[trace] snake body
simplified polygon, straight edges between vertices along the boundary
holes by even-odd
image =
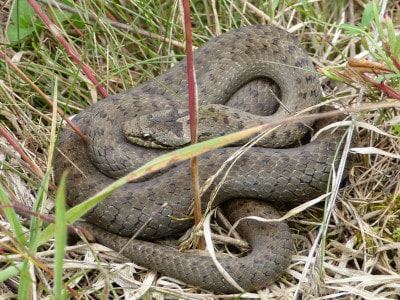
[[[72,130],[63,130],[58,146],[63,155],[57,154],[54,167],[56,180],[60,179],[62,172],[68,168],[67,187],[68,204],[72,206],[78,204],[113,182],[113,178],[121,176],[168,150],[162,149],[151,149],[128,142],[122,130],[124,123],[158,111],[185,109],[187,96],[186,63],[182,61],[162,75],[139,86],[108,98],[89,107],[75,117],[74,122],[89,139],[86,145]],[[260,113],[260,103],[251,105],[252,96],[245,87],[250,82],[272,79],[280,89],[282,103],[271,116],[263,117],[263,123],[293,114],[317,103],[321,96],[318,80],[313,71],[312,63],[294,36],[283,30],[270,26],[250,26],[223,34],[206,43],[195,51],[194,59],[200,105],[216,104],[243,108],[251,113]],[[304,202],[325,192],[338,143],[338,137],[327,135],[300,148],[274,149],[257,146],[249,149],[237,160],[229,172],[215,199],[215,205],[223,204],[229,216],[233,221],[244,216],[253,215],[276,218],[277,214],[271,207],[259,201],[266,201],[278,207]],[[193,196],[191,191],[189,162],[182,162],[147,180],[128,183],[114,192],[85,216],[89,228],[100,242],[118,250],[151,216],[151,220],[139,234],[139,239],[154,239],[178,233],[190,226],[192,222],[179,220],[182,216],[179,212],[188,213]],[[253,250],[245,258],[223,259],[221,263],[236,282],[245,289],[259,288],[271,283],[280,277],[290,262],[292,244],[289,229],[285,223],[261,223],[249,220],[240,224],[239,231],[248,240]],[[209,257],[185,254],[147,241],[135,240],[122,253],[142,265],[183,281],[218,292],[237,292],[220,274]],[[205,153],[199,157],[200,184],[204,183],[240,147],[232,146]],[[267,145],[281,147],[292,143],[307,131],[307,124],[284,125],[271,135]],[[212,191],[223,175],[219,175],[202,197],[205,207]],[[154,215],[164,203],[168,202],[169,206]]]

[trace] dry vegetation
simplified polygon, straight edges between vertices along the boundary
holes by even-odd
[[[282,279],[268,289],[245,295],[251,299],[396,299],[400,293],[400,141],[400,113],[398,108],[373,109],[353,116],[365,125],[356,129],[357,144],[365,153],[354,154],[355,160],[345,187],[341,188],[337,197],[326,204],[313,206],[288,219],[294,235],[296,248],[290,268]],[[51,31],[36,20],[34,24],[27,23],[20,35],[21,41],[10,40],[15,22],[10,16],[15,0],[5,0],[0,5],[0,162],[0,197],[4,208],[8,207],[6,198],[42,213],[41,218],[29,224],[26,219],[19,217],[26,237],[40,234],[31,226],[40,225],[44,213],[53,213],[55,190],[51,175],[51,159],[57,134],[61,128],[61,122],[39,91],[51,98],[67,116],[74,114],[103,97],[79,65],[75,63]],[[370,1],[309,1],[305,8],[300,1],[193,1],[192,20],[195,45],[199,45],[217,33],[249,24],[272,23],[287,29],[298,36],[317,66],[324,69],[324,73],[345,83],[320,76],[327,98],[341,106],[352,106],[363,103],[399,102],[399,70],[394,62],[400,61],[400,40],[392,43],[392,60],[385,53],[385,46],[391,41],[388,19],[366,21],[365,5]],[[75,49],[84,65],[88,66],[108,94],[114,94],[163,72],[184,55],[182,13],[179,1],[126,1],[111,3],[78,0],[65,2],[82,12],[82,16],[63,10],[62,14],[42,5],[45,12],[60,29],[69,46]],[[24,293],[32,298],[56,298],[63,293],[66,298],[101,299],[178,299],[232,299],[233,296],[216,296],[143,269],[121,258],[111,258],[111,253],[99,245],[91,245],[91,250],[84,244],[66,247],[62,271],[58,271],[53,238],[34,245],[28,243],[15,232],[10,212],[4,210],[0,218],[0,299],[13,299]],[[364,59],[380,63],[366,78],[361,67],[345,67],[349,58]],[[400,20],[400,8],[396,1],[388,2],[384,11],[396,25]],[[383,85],[370,83],[388,69],[392,72]],[[67,289],[55,285],[61,277]],[[374,49],[368,34],[381,49]],[[373,70],[366,62],[360,61],[369,70]],[[358,27],[333,26],[345,24]],[[20,289],[24,282],[26,291]]]

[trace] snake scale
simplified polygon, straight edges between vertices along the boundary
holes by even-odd
[[[279,88],[281,102],[270,116],[262,116],[261,123],[291,115],[315,104],[320,100],[321,90],[311,62],[295,37],[284,30],[271,26],[258,25],[246,27],[223,34],[202,45],[194,53],[199,102],[200,106],[212,104],[229,106],[255,114],[264,114],[270,105],[257,100],[252,104],[255,88],[250,84],[263,85],[264,80],[273,80]],[[131,244],[122,253],[137,263],[188,283],[221,293],[238,292],[235,288],[222,277],[209,257],[182,253],[172,248],[155,244],[149,240],[176,234],[192,225],[191,221],[182,221],[180,212],[189,213],[192,196],[189,162],[185,161],[144,180],[128,183],[111,194],[85,216],[89,229],[100,243],[119,250],[138,229],[152,217],[150,221]],[[113,182],[117,178],[170,149],[147,148],[129,142],[122,129],[141,116],[151,115],[156,112],[185,109],[187,96],[186,62],[182,61],[160,76],[141,85],[107,98],[85,109],[74,118],[74,122],[88,138],[88,143],[83,142],[70,128],[62,131],[58,146],[59,152],[56,156],[54,167],[56,181],[68,168],[67,185],[68,205],[73,206],[83,201]],[[277,219],[277,212],[265,202],[278,207],[303,202],[325,193],[331,168],[334,163],[334,155],[338,150],[338,138],[334,135],[326,135],[308,144],[294,148],[280,149],[300,139],[310,124],[299,123],[282,126],[270,135],[266,145],[280,148],[275,149],[256,146],[245,151],[232,167],[219,190],[214,205],[221,205],[232,222],[244,216],[254,215]],[[223,258],[219,261],[236,282],[246,290],[259,288],[272,283],[281,276],[289,264],[292,252],[291,234],[286,223],[264,223],[248,220],[240,223],[238,230],[249,242],[252,249],[247,256],[239,258]],[[236,145],[208,152],[199,157],[200,184],[204,183],[240,147]],[[205,206],[213,190],[223,175],[219,175],[202,197]],[[160,212],[152,216],[165,202],[170,204]]]

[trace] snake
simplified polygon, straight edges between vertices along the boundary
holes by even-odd
[[[219,270],[209,256],[182,252],[172,247],[156,243],[155,240],[180,234],[194,224],[192,219],[182,217],[190,214],[193,192],[191,186],[190,161],[179,162],[146,178],[127,183],[109,195],[84,216],[88,230],[96,237],[97,241],[115,250],[122,250],[122,254],[138,264],[195,286],[219,293],[236,293],[239,285],[244,290],[253,290],[268,286],[280,278],[290,264],[293,248],[293,243],[288,225],[284,222],[262,222],[246,217],[253,216],[276,220],[279,216],[277,210],[303,203],[326,192],[332,167],[336,164],[336,155],[341,152],[340,136],[330,133],[303,145],[300,141],[312,125],[312,121],[284,124],[268,135],[259,143],[243,151],[241,145],[234,144],[204,153],[198,157],[199,182],[202,186],[210,176],[217,174],[201,197],[203,210],[218,187],[213,206],[221,206],[231,223],[244,218],[238,225],[238,231],[249,243],[251,250],[243,257],[225,257],[217,260],[238,285],[233,285]],[[294,35],[278,27],[266,25],[252,25],[224,33],[208,41],[194,51],[193,59],[195,70],[200,115],[206,115],[199,118],[199,132],[203,140],[276,120],[302,112],[320,102],[322,95],[321,87],[311,60]],[[87,137],[86,143],[71,128],[65,128],[60,135],[54,165],[55,178],[58,183],[67,169],[67,205],[72,206],[81,203],[121,177],[156,157],[188,144],[188,132],[182,129],[188,122],[187,102],[188,92],[186,60],[182,60],[164,73],[141,84],[91,105],[74,117],[73,121]],[[216,173],[238,150],[242,152],[226,172]],[[262,96],[261,91],[266,85],[275,89],[273,97]],[[207,130],[214,125],[219,128],[211,133]],[[171,131],[176,139],[170,145]],[[280,98],[271,102],[268,98]],[[221,133],[223,126],[229,128]]]

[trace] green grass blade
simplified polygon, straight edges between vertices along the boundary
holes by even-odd
[[[61,180],[57,190],[56,199],[56,203],[55,212],[56,216],[55,231],[55,263],[54,278],[55,282],[54,287],[54,294],[56,297],[56,299],[66,299],[67,292],[63,282],[63,268],[64,256],[67,238],[67,224],[65,210],[66,212],[65,203],[65,197],[66,179],[64,174]]]
[[[14,237],[19,241],[20,245],[26,245],[27,245],[27,240],[21,225],[18,219],[18,217],[13,207],[11,202],[8,197],[2,185],[0,183],[0,203],[3,207],[3,210],[14,234]],[[21,246],[20,249],[21,250],[24,248]]]

